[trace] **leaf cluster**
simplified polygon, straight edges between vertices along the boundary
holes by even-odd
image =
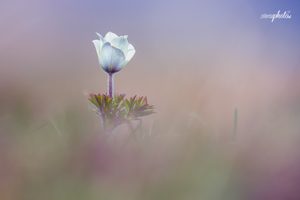
[[[137,120],[143,117],[154,113],[154,105],[149,105],[147,101],[147,97],[141,96],[142,97],[134,96],[129,98],[125,98],[125,95],[117,95],[112,98],[105,94],[90,94],[89,100],[96,108],[97,112],[101,118],[105,128],[113,128],[123,123],[129,122],[131,120]]]

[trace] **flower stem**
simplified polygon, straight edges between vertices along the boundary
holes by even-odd
[[[112,99],[114,95],[114,86],[113,73],[109,73],[108,76],[108,94]]]

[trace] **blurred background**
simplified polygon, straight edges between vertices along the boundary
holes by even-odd
[[[300,29],[299,22],[300,3],[295,0],[260,1],[256,0],[205,1],[187,0],[146,1],[128,0],[95,1],[63,0],[0,0],[0,200],[67,199],[203,199],[208,200],[223,199],[300,199],[298,188],[300,181],[300,157],[299,153],[300,133],[300,54]],[[137,140],[127,140],[127,127],[120,127],[113,136],[106,136],[102,133],[99,119],[91,109],[86,96],[90,93],[104,93],[106,89],[106,75],[99,66],[92,40],[96,38],[95,31],[104,35],[108,30],[120,35],[129,35],[129,41],[137,48],[133,60],[115,77],[116,92],[132,96],[136,94],[148,97],[148,101],[155,106],[156,114],[145,118]],[[279,12],[290,11],[293,18],[272,20],[260,19],[260,15]]]

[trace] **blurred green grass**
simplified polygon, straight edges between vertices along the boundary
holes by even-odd
[[[255,194],[256,184],[265,178],[262,174],[268,172],[274,163],[287,163],[286,159],[279,162],[276,156],[278,152],[268,148],[268,141],[261,136],[259,144],[254,139],[248,143],[244,143],[230,137],[226,140],[215,138],[213,127],[203,126],[197,119],[184,116],[176,116],[178,123],[174,123],[174,118],[164,118],[149,124],[145,123],[138,133],[136,139],[132,138],[128,141],[130,131],[125,127],[120,127],[111,135],[105,135],[95,114],[85,106],[75,104],[68,106],[56,113],[45,116],[36,113],[34,104],[26,99],[16,98],[19,100],[10,99],[9,104],[1,104],[7,106],[1,110],[0,159],[0,200],[26,200],[79,199],[132,200],[137,199],[150,200],[154,199],[161,200],[170,199],[177,200],[188,199],[223,200],[246,199]],[[266,162],[262,155],[271,160]],[[145,122],[153,119],[145,118]]]

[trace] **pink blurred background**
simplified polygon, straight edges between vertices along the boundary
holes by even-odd
[[[131,0],[127,1],[31,0],[1,0],[0,5],[0,123],[2,132],[8,131],[13,113],[24,104],[31,117],[24,116],[35,129],[44,121],[49,122],[58,115],[65,112],[70,107],[80,111],[86,121],[94,119],[90,124],[95,132],[99,129],[96,118],[89,108],[86,93],[106,92],[106,74],[100,69],[92,42],[96,37],[95,31],[104,34],[109,31],[122,35],[129,35],[129,41],[136,47],[136,54],[130,63],[115,78],[116,92],[131,95],[146,95],[150,103],[156,106],[156,114],[145,120],[149,125],[158,124],[161,128],[162,134],[177,133],[185,136],[185,126],[192,124],[207,131],[204,134],[221,143],[232,140],[233,134],[233,116],[236,109],[238,114],[236,138],[241,158],[237,160],[245,171],[256,175],[269,170],[270,166],[276,166],[265,181],[259,182],[263,185],[273,181],[272,174],[276,174],[281,170],[298,164],[300,107],[299,102],[300,95],[299,16],[300,7],[298,1],[260,1],[256,0],[204,1],[189,0],[185,1],[143,1]],[[276,20],[272,24],[271,20],[259,19],[262,13],[275,13],[279,11],[291,10],[292,18],[288,20]]]
[[[91,42],[96,36],[95,31],[104,34],[108,31],[129,35],[129,40],[135,45],[137,52],[133,60],[116,78],[117,93],[146,95],[157,107],[160,113],[173,111],[180,112],[208,112],[217,121],[223,121],[230,117],[235,107],[249,120],[258,121],[254,125],[267,115],[273,115],[272,110],[286,106],[293,106],[299,96],[298,68],[299,60],[299,31],[297,11],[299,10],[295,1],[278,1],[270,3],[255,1],[233,1],[228,2],[212,1],[153,1],[149,2],[131,1],[33,1],[5,1],[1,2],[0,22],[1,28],[0,46],[1,94],[20,92],[24,95],[32,95],[47,108],[55,109],[60,104],[71,99],[84,101],[83,93],[96,92],[104,92],[106,88],[106,74],[99,68],[94,48]],[[268,13],[277,8],[283,10],[291,10],[293,15],[291,20],[278,20],[273,23],[259,18],[262,13]]]

